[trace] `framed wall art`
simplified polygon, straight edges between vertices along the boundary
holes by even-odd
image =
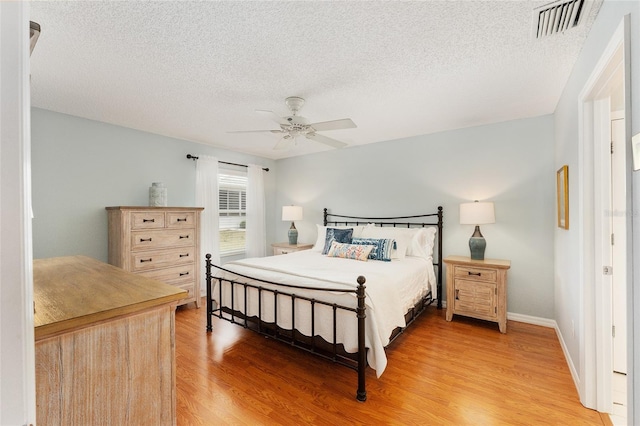
[[[558,227],[565,229],[569,229],[569,202],[568,179],[568,165],[563,165],[557,172],[557,207]]]

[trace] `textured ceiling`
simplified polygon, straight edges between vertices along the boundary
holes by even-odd
[[[531,36],[533,9],[549,1],[429,1],[423,2],[359,1],[321,2],[259,1],[193,2],[189,1],[81,2],[77,1],[31,2],[31,19],[41,24],[42,32],[31,58],[33,106],[154,133],[275,159],[332,149],[302,138],[291,151],[272,150],[280,136],[272,134],[228,134],[234,130],[277,129],[279,125],[256,113],[255,109],[270,110],[282,116],[290,114],[283,100],[290,95],[307,99],[300,113],[312,123],[350,117],[359,127],[321,133],[353,146],[552,113],[600,5],[598,0],[580,26],[548,39],[536,40]]]

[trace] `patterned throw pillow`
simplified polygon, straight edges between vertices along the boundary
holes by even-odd
[[[340,243],[345,243],[350,244],[352,239],[353,228],[342,229],[334,228],[327,228],[326,231],[325,245],[322,254],[324,255],[328,254],[331,244],[334,240]]]
[[[361,261],[367,261],[369,257],[370,253],[374,246],[370,245],[358,245],[341,243],[334,241],[331,244],[331,245],[327,255],[330,257],[336,257],[349,259],[353,259]]]
[[[385,261],[391,261],[391,254],[395,244],[395,239],[385,239],[363,238],[353,238],[351,243],[359,245],[369,245],[374,246],[374,248],[369,255],[369,259]]]
[[[343,225],[323,226],[317,224],[317,234],[316,241],[312,249],[313,251],[322,252],[324,248],[325,244],[326,236],[326,229],[329,228],[345,229],[352,228],[353,232],[352,237],[361,237],[362,232],[365,227],[361,225],[347,226]]]

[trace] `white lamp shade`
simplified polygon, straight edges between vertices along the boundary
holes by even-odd
[[[460,224],[466,224],[477,225],[495,223],[495,214],[493,202],[476,202],[460,204]]]
[[[282,221],[298,221],[303,219],[303,210],[301,206],[283,206],[282,211]]]

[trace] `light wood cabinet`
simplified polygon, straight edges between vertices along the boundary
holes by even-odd
[[[444,261],[446,268],[447,305],[446,320],[451,322],[454,314],[477,318],[498,323],[501,332],[506,334],[507,326],[507,281],[506,277],[507,271],[510,267],[510,261],[494,259],[475,260],[462,256],[448,256]]]
[[[313,246],[313,244],[298,244],[294,245],[287,243],[274,243],[272,245],[273,251],[273,255],[279,255],[286,254],[299,251],[311,249]]]
[[[204,208],[162,207],[117,207],[106,207],[108,213],[109,239],[108,262],[130,272],[159,280],[187,291],[189,296],[180,303],[194,302],[200,308],[200,254],[199,235],[200,213]]]
[[[36,396],[36,421],[40,425],[176,425],[175,340],[175,307],[187,292],[156,280],[146,278],[84,256],[73,256],[47,259],[35,259],[33,271]]]

